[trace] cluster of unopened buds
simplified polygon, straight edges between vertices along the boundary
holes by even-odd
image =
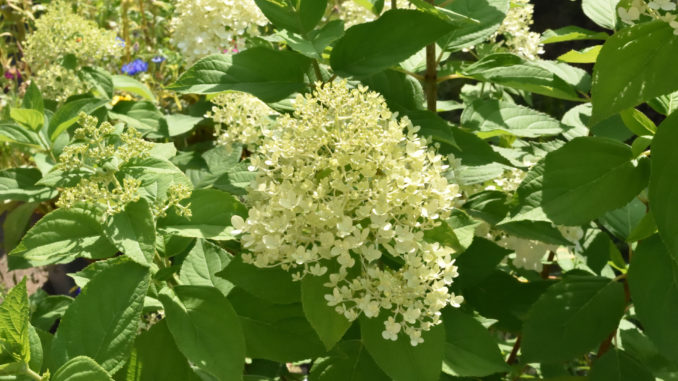
[[[314,93],[296,97],[294,115],[279,115],[274,128],[266,129],[250,159],[257,176],[248,193],[249,216],[245,219],[235,216],[232,223],[246,251],[242,256],[244,261],[260,267],[280,267],[292,273],[293,279],[299,280],[306,276],[325,276],[328,293],[325,297],[328,304],[349,320],[356,320],[361,314],[369,318],[384,318],[383,338],[395,341],[403,331],[413,346],[423,342],[422,333],[440,322],[441,310],[448,305],[459,306],[463,299],[448,289],[457,274],[452,248],[425,239],[425,233],[450,216],[458,190],[457,185],[448,183],[443,174],[446,169],[443,158],[435,153],[416,133],[418,129],[406,118],[399,118],[388,109],[382,96],[363,87],[349,88],[346,82],[317,84]]]
[[[678,14],[676,13],[677,7],[676,2],[672,0],[653,0],[649,1],[639,0],[632,0],[628,8],[621,6],[617,10],[621,21],[628,25],[632,25],[640,21],[645,18],[661,20],[669,24],[674,31],[674,35],[678,35]]]

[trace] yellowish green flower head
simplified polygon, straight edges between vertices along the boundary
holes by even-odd
[[[230,92],[217,95],[212,101],[214,105],[211,111],[205,115],[214,120],[216,127],[215,133],[218,144],[230,147],[235,143],[245,144],[250,151],[254,151],[261,141],[263,136],[268,133],[267,129],[271,127],[271,116],[278,114],[257,98],[249,94],[240,92]]]
[[[76,142],[65,147],[59,158],[57,168],[65,172],[73,171],[80,174],[81,178],[77,185],[60,189],[60,196],[56,206],[68,208],[82,202],[100,206],[106,215],[112,215],[121,212],[127,203],[139,200],[141,181],[130,177],[119,178],[118,174],[121,167],[135,159],[143,159],[149,157],[153,143],[144,140],[138,131],[129,127],[118,137],[115,133],[115,127],[106,121],[100,125],[95,117],[81,113],[79,119],[80,127],[74,131]],[[152,206],[155,216],[163,216],[170,207],[176,206],[180,214],[189,215],[191,210],[179,204],[181,200],[190,196],[191,189],[182,184],[173,184],[169,189],[165,198],[159,200]]]
[[[442,157],[438,155],[416,134],[417,128],[406,118],[399,119],[388,108],[380,95],[364,87],[348,88],[346,81],[318,85],[313,93],[296,97],[294,115],[280,115],[275,129],[264,129],[261,143],[251,158],[251,168],[259,173],[248,194],[249,215],[246,220],[236,216],[231,220],[237,233],[242,233],[241,242],[249,253],[243,254],[243,260],[259,267],[280,267],[291,272],[295,281],[307,276],[327,276],[327,303],[351,321],[363,314],[370,319],[379,316],[385,319],[383,337],[395,341],[401,332],[408,336],[412,346],[422,342],[422,332],[441,322],[440,312],[446,305],[459,306],[463,298],[449,291],[449,286],[458,273],[452,257],[453,249],[424,239],[424,232],[437,226],[451,214],[459,187],[448,183],[443,174],[446,168]]]
[[[259,28],[266,25],[268,21],[253,0],[178,0],[175,4],[175,17],[171,20],[172,32],[172,42],[179,50],[188,63],[192,63],[208,55],[241,50],[245,49],[245,38],[260,35]]]
[[[62,67],[60,63],[67,55],[73,55],[76,60],[77,67],[92,66],[107,66],[120,56],[121,48],[113,31],[108,31],[98,27],[93,21],[87,20],[73,12],[68,2],[62,1],[57,1],[48,5],[47,12],[36,20],[34,32],[27,37],[24,59],[29,65],[33,73],[33,78],[45,97],[59,101],[63,101],[70,96],[87,90],[87,86],[77,75],[76,71]]]

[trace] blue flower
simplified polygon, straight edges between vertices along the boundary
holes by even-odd
[[[132,76],[138,73],[142,72],[146,72],[148,68],[148,63],[140,59],[136,59],[129,63],[122,66],[121,71],[123,73]]]
[[[154,63],[158,64],[166,60],[167,59],[163,56],[159,55],[154,57],[150,60]]]

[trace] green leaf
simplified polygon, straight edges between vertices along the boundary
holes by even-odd
[[[137,201],[129,203],[125,206],[124,210],[107,219],[104,229],[107,235],[116,248],[131,258],[136,262],[143,265],[148,266],[153,263],[155,252],[155,242],[156,238],[155,229],[155,222],[150,208],[146,199],[141,199]]]
[[[56,320],[61,318],[70,304],[71,304],[74,298],[64,295],[47,295],[44,291],[39,291],[31,296],[31,324],[37,328],[46,331],[50,331]],[[37,297],[35,296],[42,292],[43,297]]]
[[[657,235],[640,242],[634,253],[628,275],[631,295],[637,315],[647,335],[665,357],[678,363],[678,348],[675,344],[678,339],[678,328],[675,323],[674,317],[678,314],[678,264]]]
[[[111,74],[106,69],[95,67],[83,67],[77,72],[81,79],[93,86],[92,92],[96,97],[111,99],[113,96],[114,87]]]
[[[678,211],[678,194],[676,190],[678,186],[678,180],[675,175],[675,169],[678,164],[678,155],[675,149],[675,145],[678,141],[678,113],[674,112],[661,123],[653,140],[651,157],[652,169],[650,178],[649,193],[650,207],[654,216],[660,235],[674,258],[678,258],[678,220],[675,215]]]
[[[520,137],[531,138],[558,135],[564,131],[564,126],[557,120],[544,113],[522,106],[506,102],[494,100],[479,100],[467,106],[461,117],[461,124],[465,127],[475,130],[478,137],[485,138],[506,134]]]
[[[19,245],[9,254],[9,268],[14,269],[33,267],[59,263],[67,263],[79,257],[94,259],[106,258],[114,254],[118,251],[105,236],[101,223],[102,219],[101,215],[90,209],[79,207],[74,207],[67,209],[58,209],[47,214],[34,225],[26,234]]]
[[[300,282],[293,282],[290,273],[277,267],[267,268],[259,268],[251,264],[247,264],[243,262],[241,256],[235,256],[225,268],[218,276],[228,280],[238,287],[259,298],[261,298],[271,303],[282,304],[287,304],[301,301],[301,295]]]
[[[8,354],[16,361],[20,361],[26,363],[30,361],[31,356],[29,338],[29,312],[30,314],[25,276],[20,283],[10,290],[0,306],[0,344],[3,354]]]
[[[242,378],[245,359],[245,342],[242,329],[237,315],[228,300],[215,288],[200,286],[177,286],[172,289],[166,288],[160,293],[160,299],[165,309],[168,327],[179,349],[189,361],[192,368],[204,380],[236,380]]]
[[[158,220],[158,227],[164,232],[185,237],[204,238],[219,240],[229,240],[234,238],[231,234],[232,229],[231,222],[231,217],[235,215],[246,216],[248,210],[236,198],[225,192],[214,189],[194,190],[191,197],[183,201],[182,204],[190,204],[191,217],[180,216],[170,210],[167,217]]]
[[[34,213],[35,210],[39,203],[32,202],[34,203],[26,203],[22,204],[8,212],[2,225],[3,233],[3,251],[8,252],[14,249],[20,241],[26,230],[29,222]]]
[[[382,335],[386,318],[383,314],[375,318],[367,318],[363,316],[360,319],[361,337],[367,351],[384,372],[393,379],[401,381],[437,381],[440,376],[444,353],[445,339],[445,327],[441,324],[434,326],[428,331],[421,333],[424,342],[412,347],[408,336],[404,332],[400,332],[397,341],[386,340]]]
[[[678,36],[673,34],[673,29],[665,22],[657,20],[652,22],[638,24],[618,32],[607,40],[603,46],[594,69],[592,94],[593,114],[591,122],[596,123],[611,115],[659,96],[678,90],[678,71],[665,70],[678,59]]]
[[[412,10],[397,9],[386,12],[375,21],[354,26],[347,30],[344,36],[336,43],[331,56],[331,65],[334,71],[342,75],[368,76],[374,74],[397,64],[452,30],[454,26],[445,20],[427,12]]]
[[[129,260],[101,270],[83,289],[67,310],[60,322],[52,344],[51,358],[52,364],[49,368],[53,371],[78,356],[87,356],[99,363],[103,369],[112,374],[122,368],[127,360],[138,329],[144,298],[148,289],[150,276],[149,269]]]
[[[119,101],[108,114],[110,118],[114,120],[119,120],[136,129],[143,134],[153,137],[159,137],[164,135],[161,132],[161,122],[163,115],[154,104],[148,101]]]
[[[527,61],[515,55],[504,53],[498,53],[486,56],[465,68],[463,74],[477,80],[490,82],[521,90],[527,91],[560,99],[575,101],[583,101],[576,92],[577,88],[553,72],[554,67],[547,68],[540,66],[539,61],[535,62]]]
[[[621,254],[613,241],[609,238],[608,234],[602,231],[598,231],[592,240],[581,254],[586,258],[586,265],[599,275],[608,262],[609,261],[616,256],[621,256]]]
[[[58,369],[50,379],[53,381],[113,381],[113,380],[106,370],[89,357],[85,356],[78,356],[71,359]]]
[[[491,275],[495,270],[496,266],[512,251],[501,247],[493,242],[483,238],[476,237],[471,245],[462,253],[457,258],[455,263],[459,270],[459,276],[454,280],[453,287],[461,289],[471,288],[476,286]]]
[[[594,45],[586,48],[580,51],[576,50],[571,50],[557,58],[560,61],[570,63],[595,63],[602,47],[602,45]]]
[[[163,320],[155,324],[147,331],[141,333],[135,340],[134,350],[126,369],[126,376],[125,381],[166,381],[170,380],[193,381],[199,381],[200,379],[189,365],[186,359],[177,346],[167,326],[167,319]]]
[[[563,362],[584,354],[599,344],[615,330],[624,312],[626,304],[623,284],[606,279],[588,276],[569,276],[548,288],[532,307],[523,328],[522,352],[526,361],[553,363]]]
[[[344,23],[340,20],[333,20],[318,30],[314,30],[308,33],[306,37],[296,34],[284,31],[278,33],[292,49],[308,57],[319,61],[323,60],[322,54],[328,46],[344,35]]]
[[[247,352],[247,356],[251,358],[264,359],[280,362],[293,362],[316,357],[326,352],[324,346],[311,326],[305,318],[302,308],[301,303],[283,304],[274,304],[246,292],[240,288],[234,288],[228,297],[240,319],[245,335]]]
[[[147,199],[151,205],[165,201],[168,197],[167,193],[171,185],[176,184],[183,184],[190,188],[192,185],[190,179],[178,168],[169,161],[150,156],[142,159],[133,159],[122,166],[116,175],[120,182],[126,176],[132,177],[141,181],[139,192],[141,197]]]
[[[445,356],[443,360],[443,372],[454,376],[467,377],[482,377],[501,372],[507,372],[509,368],[504,360],[502,355],[493,336],[482,324],[472,317],[456,309],[445,309],[442,317],[445,327],[446,336],[445,349]]]
[[[32,131],[36,131],[40,130],[45,122],[45,118],[42,112],[33,109],[11,108],[10,111],[10,116],[14,121],[18,123],[22,126]]]
[[[655,124],[642,112],[634,108],[630,108],[621,112],[621,116],[622,120],[627,128],[635,134],[639,136],[650,135],[654,135],[657,128]]]
[[[256,172],[248,170],[249,163],[246,159],[241,161],[242,153],[242,147],[238,146],[232,147],[218,146],[203,153],[202,158],[206,164],[208,171],[195,185],[199,188],[212,186],[217,189],[225,191],[235,195],[245,195],[247,192],[247,188],[256,176]]]
[[[660,96],[656,98],[652,99],[647,102],[654,110],[662,114],[667,116],[671,114],[676,110],[678,110],[678,91],[670,94]]]
[[[11,168],[0,171],[0,200],[7,200],[31,202],[34,201],[45,201],[54,198],[58,192],[47,187],[35,185],[42,177],[41,172],[35,168],[30,168],[22,167],[20,168]]]
[[[329,272],[323,276],[306,275],[301,282],[301,288],[302,304],[305,316],[318,335],[327,350],[331,350],[338,341],[344,336],[351,324],[344,316],[328,305],[324,295],[331,294],[331,290],[323,285],[329,281]]]
[[[459,50],[463,48],[475,45],[485,41],[489,37],[498,29],[504,19],[509,8],[509,0],[456,0],[452,2],[445,2],[444,8],[473,19],[478,20],[478,23],[467,23],[463,24],[437,41],[445,50]]]
[[[39,88],[37,86],[32,80],[30,84],[27,88],[22,101],[22,108],[27,109],[31,109],[39,111],[40,113],[44,113],[44,104],[42,95]]]
[[[173,137],[179,136],[192,131],[196,124],[203,120],[203,117],[195,117],[190,115],[182,114],[175,114],[171,115],[165,115],[164,117],[167,126],[168,136]]]
[[[327,5],[327,0],[255,0],[256,5],[260,8],[264,15],[277,27],[283,29],[287,29],[294,33],[304,34],[312,30],[320,20],[325,12]]]
[[[545,160],[542,207],[544,211],[554,223],[564,225],[581,225],[599,216],[607,211],[622,207],[634,198],[647,184],[649,173],[649,164],[646,159],[634,164],[631,148],[627,145],[610,139],[593,137],[580,137],[572,140],[559,149],[548,154]]]
[[[41,147],[44,149],[49,149],[49,147],[44,147],[38,134],[23,127],[15,124],[7,123],[0,123],[0,142],[7,142],[36,148]]]
[[[28,327],[29,344],[30,360],[27,365],[32,370],[36,372],[40,372],[43,364],[44,356],[43,345],[39,334],[37,330],[33,326],[29,324]]]
[[[542,35],[541,43],[544,44],[583,40],[605,40],[610,36],[604,32],[597,32],[576,26],[568,26],[560,28],[554,30],[548,29]]]
[[[124,256],[116,256],[114,257],[103,260],[96,261],[88,265],[83,269],[77,272],[67,274],[73,280],[78,287],[83,288],[94,278],[103,271],[110,268],[124,263],[128,263],[131,259]]]
[[[183,261],[179,273],[179,280],[182,284],[200,286],[212,286],[219,290],[222,294],[227,295],[234,286],[232,283],[216,275],[216,274],[224,269],[231,261],[232,255],[220,247],[202,239],[198,239]]]
[[[125,75],[112,75],[111,79],[113,84],[114,90],[118,90],[123,91],[137,95],[151,102],[156,103],[157,101],[151,90],[143,83],[129,76]]]
[[[49,123],[48,134],[49,138],[53,142],[66,130],[77,122],[81,112],[84,112],[89,115],[109,102],[110,100],[93,98],[82,98],[80,99],[72,100],[59,107],[51,118]]]
[[[401,72],[393,70],[386,70],[366,78],[360,81],[372,90],[382,94],[388,105],[391,110],[404,112],[406,113],[411,110],[423,110],[423,106],[425,102],[425,98],[422,87],[420,82],[414,78]]]
[[[654,381],[655,377],[638,361],[624,351],[612,348],[604,355],[595,361],[589,375],[589,381]]]
[[[349,340],[338,343],[336,347],[329,353],[329,357],[322,358],[314,361],[309,378],[310,381],[387,381],[391,379],[382,372],[364,348],[364,344],[358,340]]]
[[[613,30],[616,29],[617,21],[617,5],[619,4],[619,0],[582,0],[582,10],[586,16],[600,26],[604,28]]]
[[[310,59],[296,52],[273,50],[261,47],[255,47],[234,55],[213,55],[200,60],[185,72],[169,89],[184,93],[211,94],[231,90],[248,92],[266,102],[274,102],[285,98],[295,92],[300,92],[305,89],[304,76],[310,65]],[[274,61],[276,65],[269,65]]]

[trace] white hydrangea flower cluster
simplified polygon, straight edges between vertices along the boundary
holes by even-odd
[[[76,71],[78,67],[91,66],[107,66],[121,55],[122,49],[116,38],[115,32],[102,29],[97,26],[95,22],[86,19],[74,13],[69,3],[62,1],[56,1],[49,5],[46,13],[37,19],[35,25],[35,31],[27,37],[24,59],[29,65],[33,73],[33,79],[45,97],[61,102],[71,96],[88,90],[89,86],[79,78]],[[64,57],[71,54],[76,58],[77,66],[75,70],[67,69],[59,64]]]
[[[499,36],[503,36],[504,44],[513,52],[528,60],[534,60],[538,59],[539,55],[544,53],[543,44],[540,43],[540,34],[530,30],[533,20],[534,5],[530,3],[530,0],[511,0],[510,7],[505,19],[493,36],[492,40],[496,41]]]
[[[171,20],[172,34],[171,41],[180,51],[188,63],[192,63],[208,55],[224,52],[236,52],[244,48],[246,38],[259,35],[259,27],[265,26],[268,21],[253,0],[177,0],[175,6],[175,17]]]
[[[246,221],[237,216],[232,219],[236,234],[242,233],[241,242],[250,253],[243,254],[243,260],[259,267],[280,267],[291,272],[296,281],[308,275],[321,276],[329,272],[327,286],[332,291],[325,296],[330,306],[350,320],[355,320],[361,313],[370,318],[386,315],[384,338],[395,341],[401,331],[408,335],[412,346],[422,342],[422,332],[441,322],[439,311],[447,305],[458,306],[464,300],[447,289],[457,275],[451,248],[424,240],[424,232],[436,226],[450,215],[459,188],[443,178],[443,158],[427,147],[426,141],[417,136],[411,122],[390,112],[381,96],[362,87],[350,90],[345,82],[320,84],[312,94],[295,98],[295,114],[278,117],[276,130],[265,130],[263,142],[251,158],[251,170],[258,170],[258,175],[248,194],[249,215]]]
[[[671,0],[652,0],[648,1],[640,0],[632,0],[630,3],[628,8],[621,6],[617,9],[621,21],[628,25],[632,25],[641,20],[643,16],[653,19],[661,20],[669,24],[673,29],[675,35],[678,35],[678,14],[676,13],[677,5],[675,1]]]
[[[60,189],[60,197],[56,204],[59,207],[69,208],[80,202],[98,205],[104,210],[104,216],[116,214],[122,211],[127,203],[139,200],[141,183],[139,179],[128,177],[119,180],[117,174],[119,168],[134,159],[149,157],[153,144],[142,139],[141,134],[133,128],[129,127],[119,137],[120,142],[116,142],[115,129],[110,123],[105,122],[98,126],[98,118],[81,113],[79,117],[80,127],[75,130],[75,138],[78,142],[65,146],[56,168],[65,171],[77,171],[82,176],[77,185]],[[180,201],[190,196],[191,189],[182,184],[173,184],[168,188],[166,199],[159,199],[152,207],[155,216],[163,216],[170,207],[176,207],[179,214],[190,215],[188,206],[179,205]]]
[[[205,116],[213,119],[216,125],[215,134],[218,144],[230,147],[235,143],[244,144],[250,151],[254,151],[261,141],[263,136],[270,134],[271,116],[279,114],[253,95],[241,92],[227,92],[216,96],[211,102],[215,105]]]
[[[370,10],[352,0],[336,1],[335,9],[338,18],[344,21],[345,28],[349,28],[355,25],[373,21],[378,17]],[[390,1],[385,1],[383,10],[384,12],[391,9]]]

